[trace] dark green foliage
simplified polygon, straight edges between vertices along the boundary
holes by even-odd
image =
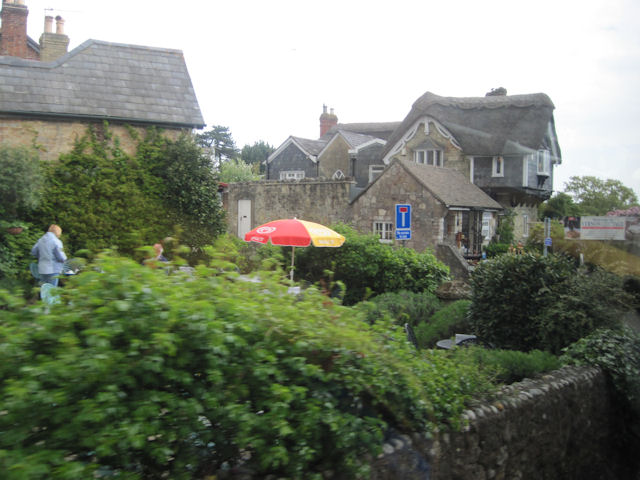
[[[440,301],[433,293],[427,292],[416,293],[404,290],[396,292],[390,292],[379,295],[371,299],[372,308],[367,309],[367,322],[373,323],[389,315],[393,322],[397,325],[403,325],[406,323],[414,327],[430,318],[440,305]]]
[[[419,324],[415,328],[415,333],[420,347],[425,348],[432,348],[436,346],[437,341],[453,337],[456,333],[465,334],[471,333],[468,317],[468,312],[471,301],[467,300],[457,300],[442,308],[436,312],[427,320]]]
[[[347,238],[341,248],[321,248],[311,247],[303,249],[296,249],[296,277],[312,283],[321,281],[328,285],[331,280],[343,282],[346,286],[345,305],[351,305],[375,295],[402,290],[417,292],[433,292],[448,276],[448,267],[443,264],[430,252],[419,253],[412,249],[392,246],[380,243],[379,238],[374,235],[364,235],[345,225],[332,227]]]
[[[199,145],[209,151],[215,165],[219,167],[222,162],[236,158],[238,154],[237,148],[233,139],[229,127],[215,125],[210,130],[196,135],[196,139]]]
[[[335,304],[311,288],[302,296],[287,295],[287,288],[263,273],[262,283],[240,281],[235,274],[225,274],[219,262],[212,270],[200,265],[192,277],[167,273],[126,260],[100,256],[97,263],[69,281],[61,291],[62,301],[45,314],[41,305],[26,307],[17,299],[0,292],[0,303],[7,309],[0,318],[0,468],[5,479],[81,479],[101,476],[132,479],[158,478],[189,479],[219,474],[221,469],[233,477],[249,470],[257,478],[319,478],[330,469],[344,478],[365,477],[368,460],[380,452],[383,434],[388,424],[401,431],[428,432],[434,425],[455,424],[469,399],[491,387],[471,362],[451,362],[443,352],[431,351],[421,357],[408,345],[401,330],[383,322],[370,326],[351,309]]]
[[[44,180],[37,150],[20,147],[12,147],[0,144],[0,219],[9,220],[15,220],[37,207],[41,199]]]
[[[507,253],[509,250],[510,244],[504,243],[496,243],[492,242],[484,247],[488,258],[490,258]]]
[[[539,219],[542,220],[547,217],[552,219],[561,220],[566,216],[579,216],[581,215],[579,207],[573,202],[573,198],[566,193],[558,192],[555,195],[541,205],[539,209]]]
[[[161,132],[151,129],[144,139],[139,139],[133,130],[132,134],[139,143],[137,155],[133,158],[125,154],[119,146],[119,139],[112,137],[107,125],[87,129],[86,135],[78,140],[72,151],[47,166],[47,196],[33,217],[44,229],[51,223],[57,223],[63,228],[67,253],[82,249],[94,251],[114,247],[127,254],[132,254],[138,247],[155,243],[178,231],[184,233],[180,241],[197,251],[207,244],[223,229],[223,215],[217,192],[217,181],[205,156],[189,137],[182,137],[176,141],[169,141],[161,136]]]
[[[515,241],[514,232],[515,212],[511,210],[506,210],[503,214],[499,216],[499,221],[498,226],[496,230],[496,235],[499,243],[506,244],[511,244]]]
[[[497,381],[508,384],[520,381],[526,378],[532,378],[540,374],[560,368],[562,364],[558,357],[548,352],[544,352],[539,350],[532,350],[528,352],[523,352],[511,350],[488,349],[479,347],[472,347],[468,348],[461,348],[455,349],[454,357],[461,354],[463,350],[470,350],[466,354],[470,355],[477,364],[489,374],[495,377]]]
[[[264,173],[266,161],[271,153],[276,149],[264,141],[254,142],[254,145],[245,145],[242,149],[241,154],[241,158],[245,163],[258,166],[259,173]]]
[[[627,453],[637,465],[637,454],[640,448],[640,335],[629,329],[610,330],[604,329],[597,331],[568,347],[561,359],[568,364],[585,365],[592,365],[602,368],[612,382],[619,408],[618,413],[621,418],[620,432],[623,448],[627,448]]]
[[[473,296],[470,311],[470,321],[474,332],[497,347],[525,351],[536,349],[546,350],[557,354],[563,348],[600,327],[616,325],[620,320],[621,312],[628,308],[628,296],[623,292],[621,278],[598,269],[591,271],[576,268],[573,261],[562,256],[550,255],[545,257],[528,254],[516,255],[504,255],[480,264],[472,275]]]
[[[20,289],[26,293],[35,282],[31,275],[28,265],[36,259],[29,254],[33,246],[44,232],[26,222],[22,222],[24,229],[19,235],[11,235],[4,229],[0,229],[0,287],[11,290]]]

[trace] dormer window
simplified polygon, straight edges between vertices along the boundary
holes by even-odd
[[[426,141],[415,147],[413,153],[415,163],[441,167],[443,166],[443,149],[429,139],[426,139]]]
[[[492,176],[495,177],[504,177],[504,158],[501,156],[495,156],[497,157],[493,157],[492,168]]]
[[[415,150],[414,153],[414,159],[416,163],[421,164],[434,166],[441,167],[443,166],[443,158],[441,150]]]
[[[551,168],[551,158],[549,150],[538,150],[536,157],[537,159],[537,174],[540,175],[549,176]]]

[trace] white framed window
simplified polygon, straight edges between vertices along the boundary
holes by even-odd
[[[549,175],[550,173],[551,163],[550,152],[547,150],[539,150],[537,153],[537,175]]]
[[[369,168],[369,182],[371,182],[380,175],[383,171],[385,167],[384,165],[370,165]]]
[[[501,156],[495,156],[497,157],[493,157],[492,166],[492,176],[495,177],[504,177],[504,158]]]
[[[414,161],[419,164],[429,165],[441,167],[443,166],[443,154],[442,150],[415,150],[414,153]]]
[[[523,237],[528,237],[529,235],[529,216],[527,215],[523,215]]]
[[[344,179],[345,177],[344,173],[340,170],[337,170],[333,175],[333,177],[332,178],[336,180]]]
[[[305,178],[305,172],[303,171],[281,171],[280,174],[280,180],[299,180]]]
[[[393,241],[393,224],[390,222],[379,222],[377,221],[373,223],[373,228],[374,234],[380,238],[380,243],[389,243]]]

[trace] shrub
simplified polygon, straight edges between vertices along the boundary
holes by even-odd
[[[640,335],[626,328],[618,330],[601,329],[582,339],[565,349],[564,354],[561,359],[568,364],[597,366],[602,369],[610,380],[614,390],[614,397],[617,403],[617,412],[620,418],[618,431],[624,456],[628,459],[630,464],[635,463],[635,470],[637,474],[639,462],[637,456],[640,446]]]
[[[24,230],[19,235],[14,235],[8,234],[5,230],[0,231],[0,288],[4,288],[10,290],[22,290],[25,294],[29,294],[30,286],[34,285],[35,281],[30,273],[29,264],[37,260],[30,253],[32,247],[44,232],[38,230],[32,225],[23,221]]]
[[[618,324],[621,312],[627,307],[628,298],[622,288],[620,278],[598,269],[591,271],[576,268],[572,261],[564,257],[551,255],[545,257],[528,254],[518,255],[504,255],[480,264],[472,275],[472,302],[470,308],[470,322],[475,333],[500,348],[528,351],[534,349],[546,350],[558,354],[563,348],[600,327]]]
[[[539,374],[560,368],[562,364],[558,357],[548,352],[544,352],[539,350],[532,350],[528,352],[523,352],[510,350],[488,349],[476,347],[469,347],[469,353],[473,359],[480,367],[484,369],[498,381],[508,384],[520,381],[526,378],[532,378]],[[467,349],[457,348],[456,352]]]
[[[390,292],[379,295],[370,300],[375,306],[367,312],[367,322],[372,323],[388,315],[396,325],[403,325],[407,323],[414,327],[427,320],[439,308],[440,302],[434,294],[428,292],[416,293],[404,290],[397,292]]]
[[[490,258],[507,253],[509,250],[510,244],[504,243],[496,243],[490,242],[485,248],[486,253],[488,258]]]
[[[132,479],[155,478],[189,479],[221,474],[239,476],[248,472],[259,478],[321,478],[328,470],[350,479],[365,476],[368,460],[380,452],[383,434],[389,424],[402,431],[428,431],[436,424],[459,424],[457,419],[470,398],[492,387],[471,362],[452,363],[443,352],[433,351],[422,357],[405,341],[403,332],[383,321],[369,327],[355,310],[337,305],[311,288],[301,296],[293,296],[269,274],[263,272],[261,283],[238,281],[238,276],[200,265],[191,277],[149,268],[132,261],[100,255],[95,263],[61,289],[62,304],[51,306],[47,315],[41,305],[26,307],[18,299],[0,291],[0,302],[6,309],[0,321],[0,467],[7,479],[49,479],[111,477]]]
[[[433,292],[448,276],[448,267],[443,264],[430,252],[419,253],[412,249],[381,244],[375,235],[362,235],[344,224],[332,227],[347,238],[341,248],[309,248],[296,250],[296,269],[299,278],[312,283],[321,281],[328,285],[333,281],[343,282],[346,286],[345,305],[352,305],[358,302],[383,293],[404,290],[416,292]]]
[[[4,145],[0,145],[0,193],[0,218],[14,220],[37,207],[41,199],[44,179],[37,150],[20,147],[12,147]]]
[[[425,348],[431,348],[435,346],[437,341],[451,337],[458,333],[470,333],[470,328],[468,318],[468,312],[471,301],[467,300],[457,300],[439,310],[427,320],[417,325],[415,332],[419,346]]]

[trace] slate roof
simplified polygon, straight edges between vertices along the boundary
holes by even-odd
[[[338,129],[336,133],[340,133],[351,148],[355,148],[359,146],[377,139],[378,137],[358,133],[351,131]]]
[[[307,139],[299,137],[294,137],[290,137],[303,148],[306,153],[313,155],[318,155],[322,150],[326,146],[327,142],[322,140],[315,140]]]
[[[339,123],[328,131],[323,137],[331,138],[336,131],[347,131],[367,135],[385,140],[387,140],[401,123],[402,122],[371,122],[367,123]]]
[[[385,157],[401,141],[402,137],[420,117],[428,116],[434,118],[452,134],[466,155],[489,156],[529,153],[541,147],[551,121],[553,145],[543,145],[553,151],[558,163],[560,159],[560,150],[557,140],[553,118],[554,105],[546,94],[541,93],[522,95],[471,97],[442,97],[429,92],[427,92],[415,101],[409,113],[390,138],[384,153]]]
[[[464,207],[501,210],[504,208],[477,186],[469,182],[466,176],[456,170],[440,167],[418,164],[410,160],[396,159],[396,161],[437,198],[448,207]]]
[[[0,55],[0,113],[10,114],[81,119],[96,119],[120,122],[149,124],[182,128],[201,128],[205,125],[187,69],[182,51],[88,40],[53,62],[41,62]]]

